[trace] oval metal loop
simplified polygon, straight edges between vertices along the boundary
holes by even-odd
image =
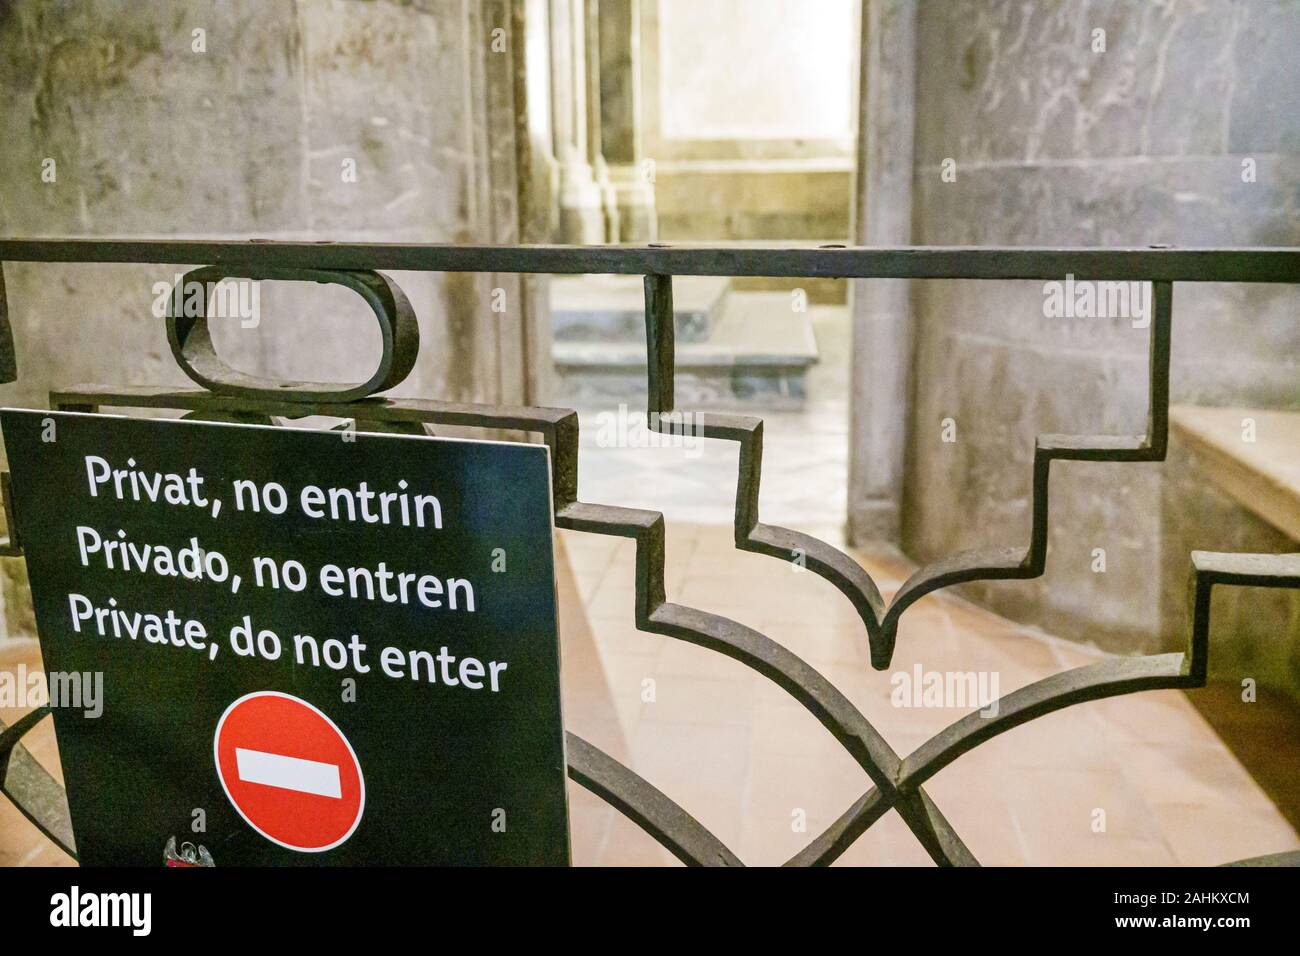
[[[419,327],[413,309],[399,286],[388,275],[372,270],[324,270],[248,269],[235,271],[219,266],[207,266],[188,272],[180,279],[182,294],[193,281],[204,286],[201,314],[194,316],[176,315],[176,304],[186,298],[174,290],[168,301],[167,334],[174,359],[190,378],[203,387],[217,394],[295,402],[352,402],[396,386],[412,371],[419,349]],[[373,310],[382,338],[382,353],[377,368],[367,381],[355,384],[283,381],[255,376],[234,369],[219,355],[212,340],[206,314],[209,286],[228,279],[300,281],[342,285],[358,293]]]

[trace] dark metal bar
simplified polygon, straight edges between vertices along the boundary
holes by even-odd
[[[806,566],[833,584],[852,602],[867,632],[872,666],[884,670],[892,658],[899,620],[908,607],[927,594],[957,584],[983,580],[1035,578],[1044,574],[1047,550],[1050,464],[1054,460],[1163,461],[1167,445],[1168,384],[1172,321],[1172,286],[1165,282],[1154,283],[1154,307],[1149,349],[1149,433],[1145,436],[1047,435],[1037,439],[1034,458],[1031,539],[1029,547],[1000,547],[977,549],[952,555],[917,569],[886,606],[874,581],[858,562],[834,547],[808,535],[759,522],[758,507],[762,450],[762,421],[756,418],[690,412],[671,418],[673,376],[671,279],[650,275],[646,279],[647,372],[649,387],[648,424],[661,432],[672,432],[687,414],[699,422],[703,437],[738,441],[741,446],[735,510],[735,541],[738,548],[787,560],[802,559]]]
[[[1148,408],[1148,433],[1143,436],[1070,435],[1041,435],[1036,439],[1033,465],[1030,546],[978,549],[949,556],[918,569],[895,594],[880,625],[886,647],[891,653],[900,617],[906,609],[926,594],[957,584],[979,580],[1030,579],[1043,575],[1046,566],[1049,523],[1050,468],[1053,461],[1161,462],[1167,453],[1169,380],[1172,327],[1172,286],[1166,282],[1153,283],[1153,313],[1149,349]]]
[[[1300,248],[1178,248],[900,247],[764,248],[689,246],[497,246],[225,240],[33,239],[0,239],[0,261],[145,263],[330,270],[375,269],[418,271],[531,273],[946,279],[1060,279],[1067,275],[1094,280],[1217,282],[1300,282]]]
[[[1191,556],[1192,568],[1189,592],[1189,617],[1192,622],[1187,666],[1189,679],[1196,686],[1204,686],[1208,670],[1210,617],[1213,587],[1220,584],[1270,588],[1300,589],[1300,553],[1282,554],[1240,554],[1194,551]]]
[[[661,414],[674,409],[675,343],[675,326],[672,291],[672,276],[648,275],[644,278],[645,296],[645,318],[647,341],[647,382],[648,386],[647,413],[650,421],[657,421]]]
[[[873,788],[860,798],[828,828],[784,865],[791,867],[828,866],[841,856],[872,825],[892,808],[892,804],[878,788]]]
[[[17,379],[17,366],[4,277],[3,262],[0,260],[0,384],[12,382]]]
[[[8,727],[0,721],[0,791],[11,800],[23,815],[73,859],[77,857],[69,810],[64,789],[30,754],[20,743],[22,737],[50,713],[50,707],[44,706],[33,710]]]
[[[1189,601],[1190,606],[1188,644],[1185,652],[1106,660],[1050,676],[1003,696],[990,708],[969,713],[926,742],[902,761],[894,781],[896,789],[894,795],[873,787],[790,863],[824,865],[834,860],[889,807],[915,793],[928,802],[919,786],[946,766],[981,743],[1036,718],[1080,703],[1151,689],[1202,687],[1206,680],[1212,588],[1215,584],[1300,589],[1300,554],[1227,554],[1193,551]],[[1248,861],[1253,865],[1285,865],[1290,857],[1285,854]],[[908,820],[912,829],[934,855],[923,834]],[[904,801],[896,806],[903,814]]]
[[[1286,851],[1280,853],[1265,855],[1241,860],[1225,865],[1232,867],[1300,867],[1300,851]]]
[[[684,863],[696,866],[744,866],[738,857],[692,816],[652,785],[620,763],[571,732],[566,734],[566,747],[569,765],[568,774],[575,781],[623,813]]]
[[[191,379],[211,392],[282,401],[356,401],[398,385],[413,369],[419,348],[419,332],[416,314],[399,286],[387,276],[371,270],[349,270],[234,268],[203,267],[184,274],[170,298],[166,318],[167,336],[175,361]],[[200,300],[199,315],[178,314],[177,303],[186,299],[184,292],[193,283],[207,289],[233,278],[309,282],[340,285],[357,293],[372,308],[382,344],[380,361],[368,381],[350,384],[275,381],[251,375],[230,367],[217,351],[206,316],[206,294]]]

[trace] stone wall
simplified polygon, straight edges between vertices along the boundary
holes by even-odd
[[[521,6],[508,0],[417,0],[403,3],[354,0],[174,0],[170,2],[10,0],[0,6],[0,233],[9,236],[164,236],[485,243],[520,241],[514,104],[521,93],[512,39]],[[3,403],[45,406],[50,388],[84,382],[190,384],[170,358],[163,323],[151,315],[154,283],[172,280],[178,266],[8,264],[4,266],[19,366],[19,382],[0,388]],[[478,401],[523,402],[536,393],[530,354],[546,354],[529,338],[547,327],[543,298],[514,276],[395,273],[420,317],[422,348],[416,370],[394,394]],[[373,369],[380,345],[362,301],[339,288],[263,283],[260,327],[246,330],[235,323],[216,329],[218,343],[235,364],[258,374],[360,381]],[[506,313],[491,311],[491,289],[506,289]],[[42,179],[53,160],[54,182]]]
[[[1145,246],[1151,244],[1245,246],[1300,244],[1300,4],[1211,0],[1198,3],[1018,3],[995,0],[922,1],[918,6],[912,242],[943,245]],[[1145,430],[1148,332],[1126,319],[1045,319],[1040,283],[924,282],[913,286],[916,346],[902,526],[903,547],[920,560],[980,544],[1026,544],[1033,436],[1044,432],[1137,434]],[[1059,463],[1053,470],[1048,573],[1038,581],[974,585],[967,593],[1004,613],[1086,642],[1133,652],[1176,647],[1183,638],[1183,592],[1190,548],[1278,551],[1297,547],[1212,490],[1178,442],[1162,464]],[[1172,393],[1175,402],[1300,409],[1300,289],[1184,284],[1175,287]],[[1296,597],[1255,594],[1230,603],[1217,625],[1251,644],[1244,654],[1280,682],[1298,685]],[[941,441],[941,421],[956,422],[957,442]],[[1092,572],[1095,548],[1106,550],[1106,573]],[[1094,52],[1096,29],[1104,30],[1105,52]],[[955,182],[941,175],[948,159],[955,161]]]

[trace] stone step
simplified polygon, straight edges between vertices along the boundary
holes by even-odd
[[[1300,412],[1243,408],[1213,408],[1182,405],[1170,407],[1170,423],[1175,431],[1198,452],[1204,469],[1211,479],[1246,508],[1265,520],[1294,540],[1300,540]]]
[[[632,343],[644,341],[644,289],[642,277],[630,275],[553,276],[550,287],[553,335],[556,342],[617,342]],[[730,281],[727,277],[678,276],[673,281],[673,294],[676,335],[678,342],[697,342],[707,339],[727,300]]]
[[[809,315],[791,310],[790,297],[784,293],[731,293],[706,341],[676,342],[676,389],[678,406],[700,405],[761,404],[766,407],[797,408],[804,404],[807,371],[819,360]],[[553,349],[561,402],[580,405],[635,400],[646,396],[644,332],[637,342],[555,341]]]

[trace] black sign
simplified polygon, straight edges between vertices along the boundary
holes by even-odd
[[[226,864],[566,864],[569,860],[548,453],[543,446],[5,409],[0,415],[13,483],[14,515],[25,552],[45,668],[66,699],[56,701],[55,724],[80,860],[86,865],[182,865],[188,857]]]

